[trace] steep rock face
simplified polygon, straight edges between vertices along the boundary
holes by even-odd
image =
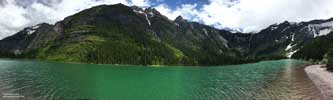
[[[279,45],[274,49],[279,51],[277,52],[280,53],[284,54],[288,57],[292,57],[293,54],[302,49],[303,49],[304,45],[311,43],[313,40],[319,36],[326,36],[333,28],[333,24],[331,19],[327,20],[316,20],[308,22],[294,23],[289,23],[289,24],[286,22],[278,25],[274,31],[275,26],[269,27],[269,28],[273,29],[271,33],[280,35],[276,36],[272,35],[271,37],[278,37],[276,38],[271,38],[271,42],[273,45],[275,40],[275,44]],[[266,33],[268,32],[264,33],[262,34],[268,34]]]
[[[329,34],[333,30],[333,26],[332,19],[327,20],[316,20],[308,22],[295,23],[285,22],[279,24],[275,24],[268,27],[264,29],[257,33],[248,34],[238,33],[226,35],[224,36],[228,39],[230,47],[235,48],[245,53],[248,57],[269,56],[281,56],[290,57],[298,51],[302,49],[306,45],[310,43],[319,36],[325,36]]]
[[[287,47],[290,46],[296,46],[294,45],[298,43],[296,42],[307,42],[303,40],[309,40],[305,38],[307,37],[306,36],[302,36],[302,33],[298,33],[297,30],[297,25],[287,22],[282,23],[277,25],[272,25],[256,34],[254,34],[251,38],[250,44],[251,54],[254,55],[284,55],[289,57],[289,54],[286,53],[293,52],[294,48]]]

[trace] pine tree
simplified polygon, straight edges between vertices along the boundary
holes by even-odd
[[[331,48],[330,48],[327,53],[328,62],[327,65],[327,70],[332,71],[333,71],[333,49]]]

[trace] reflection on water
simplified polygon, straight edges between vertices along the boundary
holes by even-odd
[[[80,64],[69,64],[49,62],[1,60],[0,61],[0,93],[7,93],[18,94],[29,100],[34,99],[46,100],[79,99],[102,100],[167,100],[259,100],[308,100],[319,99],[318,91],[304,73],[302,66],[295,66],[305,63],[297,60],[291,60],[269,61],[252,64],[204,68],[200,67],[166,67],[158,68],[131,66],[98,65]]]

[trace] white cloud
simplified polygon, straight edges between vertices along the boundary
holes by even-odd
[[[156,8],[171,19],[174,19],[176,15],[181,15],[190,20],[195,21],[199,21],[209,25],[212,25],[218,28],[223,28],[225,27],[237,29],[243,29],[247,32],[252,31],[258,31],[272,24],[282,22],[287,20],[294,22],[306,21],[316,19],[325,19],[333,17],[333,0],[210,0],[208,4],[203,5],[202,7],[197,10],[192,7],[197,5],[196,4],[190,5],[189,4],[180,6],[175,10],[171,10],[168,6],[165,6],[165,4],[157,6]],[[186,13],[182,11],[187,11],[190,10],[192,11]]]
[[[189,19],[195,21],[199,21],[198,16],[196,15],[200,15],[198,10],[194,9],[198,6],[196,4],[190,5],[192,4],[185,4],[180,6],[175,9],[177,10],[172,10],[170,7],[165,4],[161,4],[155,7],[154,8],[158,10],[161,14],[166,15],[169,19],[173,20],[177,18],[176,17],[180,16],[180,15],[186,19]]]
[[[25,19],[24,14],[25,16],[26,12],[24,8],[13,5],[6,5],[4,6],[0,6],[0,14],[1,12],[2,16],[0,16],[0,29],[3,33],[2,34],[0,34],[0,37],[2,37],[6,35],[5,33],[11,33],[16,31],[14,30],[18,30],[21,27],[25,26],[27,24],[24,24],[29,22],[29,20]],[[14,3],[12,2],[8,2],[8,4]]]
[[[156,11],[157,10],[162,14],[168,17],[168,18],[173,20],[174,19],[178,16],[182,14],[181,13],[179,10],[174,10],[176,11],[171,10],[171,8],[167,7],[169,6],[165,4],[161,4],[155,7]]]
[[[150,4],[149,0],[132,0],[131,3],[131,5],[143,6],[148,7],[150,6]]]
[[[251,31],[257,31],[266,27],[272,24],[282,22],[286,20],[295,22],[306,21],[316,19],[325,19],[333,17],[333,0],[209,0],[208,4],[201,5],[197,4],[184,4],[172,9],[168,5],[164,4],[157,5],[155,8],[170,19],[175,19],[178,15],[182,15],[186,19],[204,23],[208,25],[212,25],[218,28],[223,28],[225,27],[237,29],[243,29],[248,32]],[[28,0],[32,2],[25,2],[22,4],[30,4],[24,6],[17,4],[23,0],[1,0],[0,5],[0,39],[13,34],[25,27],[34,25],[39,23],[46,22],[52,24],[68,16],[90,7],[102,4],[111,4],[122,3],[126,5],[136,5],[146,7],[153,4],[148,0]],[[158,2],[165,1],[163,0],[158,0]],[[38,1],[45,1],[42,3],[36,1]],[[49,2],[49,4],[44,3]]]
[[[20,0],[7,0],[1,4],[0,7],[0,14],[1,12],[0,21],[0,39],[4,38],[4,37],[12,35],[26,27],[34,25],[45,22],[53,24],[57,21],[61,20],[66,17],[70,15],[74,14],[80,11],[97,5],[106,4],[114,4],[121,3],[129,6],[134,5],[146,7],[150,5],[150,2],[147,0],[60,0],[60,2],[56,2],[55,0],[49,0],[50,3],[47,6],[45,3],[37,2],[37,0],[30,0],[29,5],[19,5]]]

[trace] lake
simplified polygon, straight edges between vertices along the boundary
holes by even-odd
[[[259,100],[311,100],[319,98],[318,90],[304,73],[303,66],[306,62],[298,60],[286,59],[288,60],[266,61],[250,64],[225,66],[207,67],[155,67],[108,65],[86,64],[73,64],[52,62],[13,60],[0,60],[0,92],[3,96],[10,95],[18,95],[27,100],[62,100],[66,99],[71,100],[158,100]],[[7,96],[2,98],[11,98]]]

